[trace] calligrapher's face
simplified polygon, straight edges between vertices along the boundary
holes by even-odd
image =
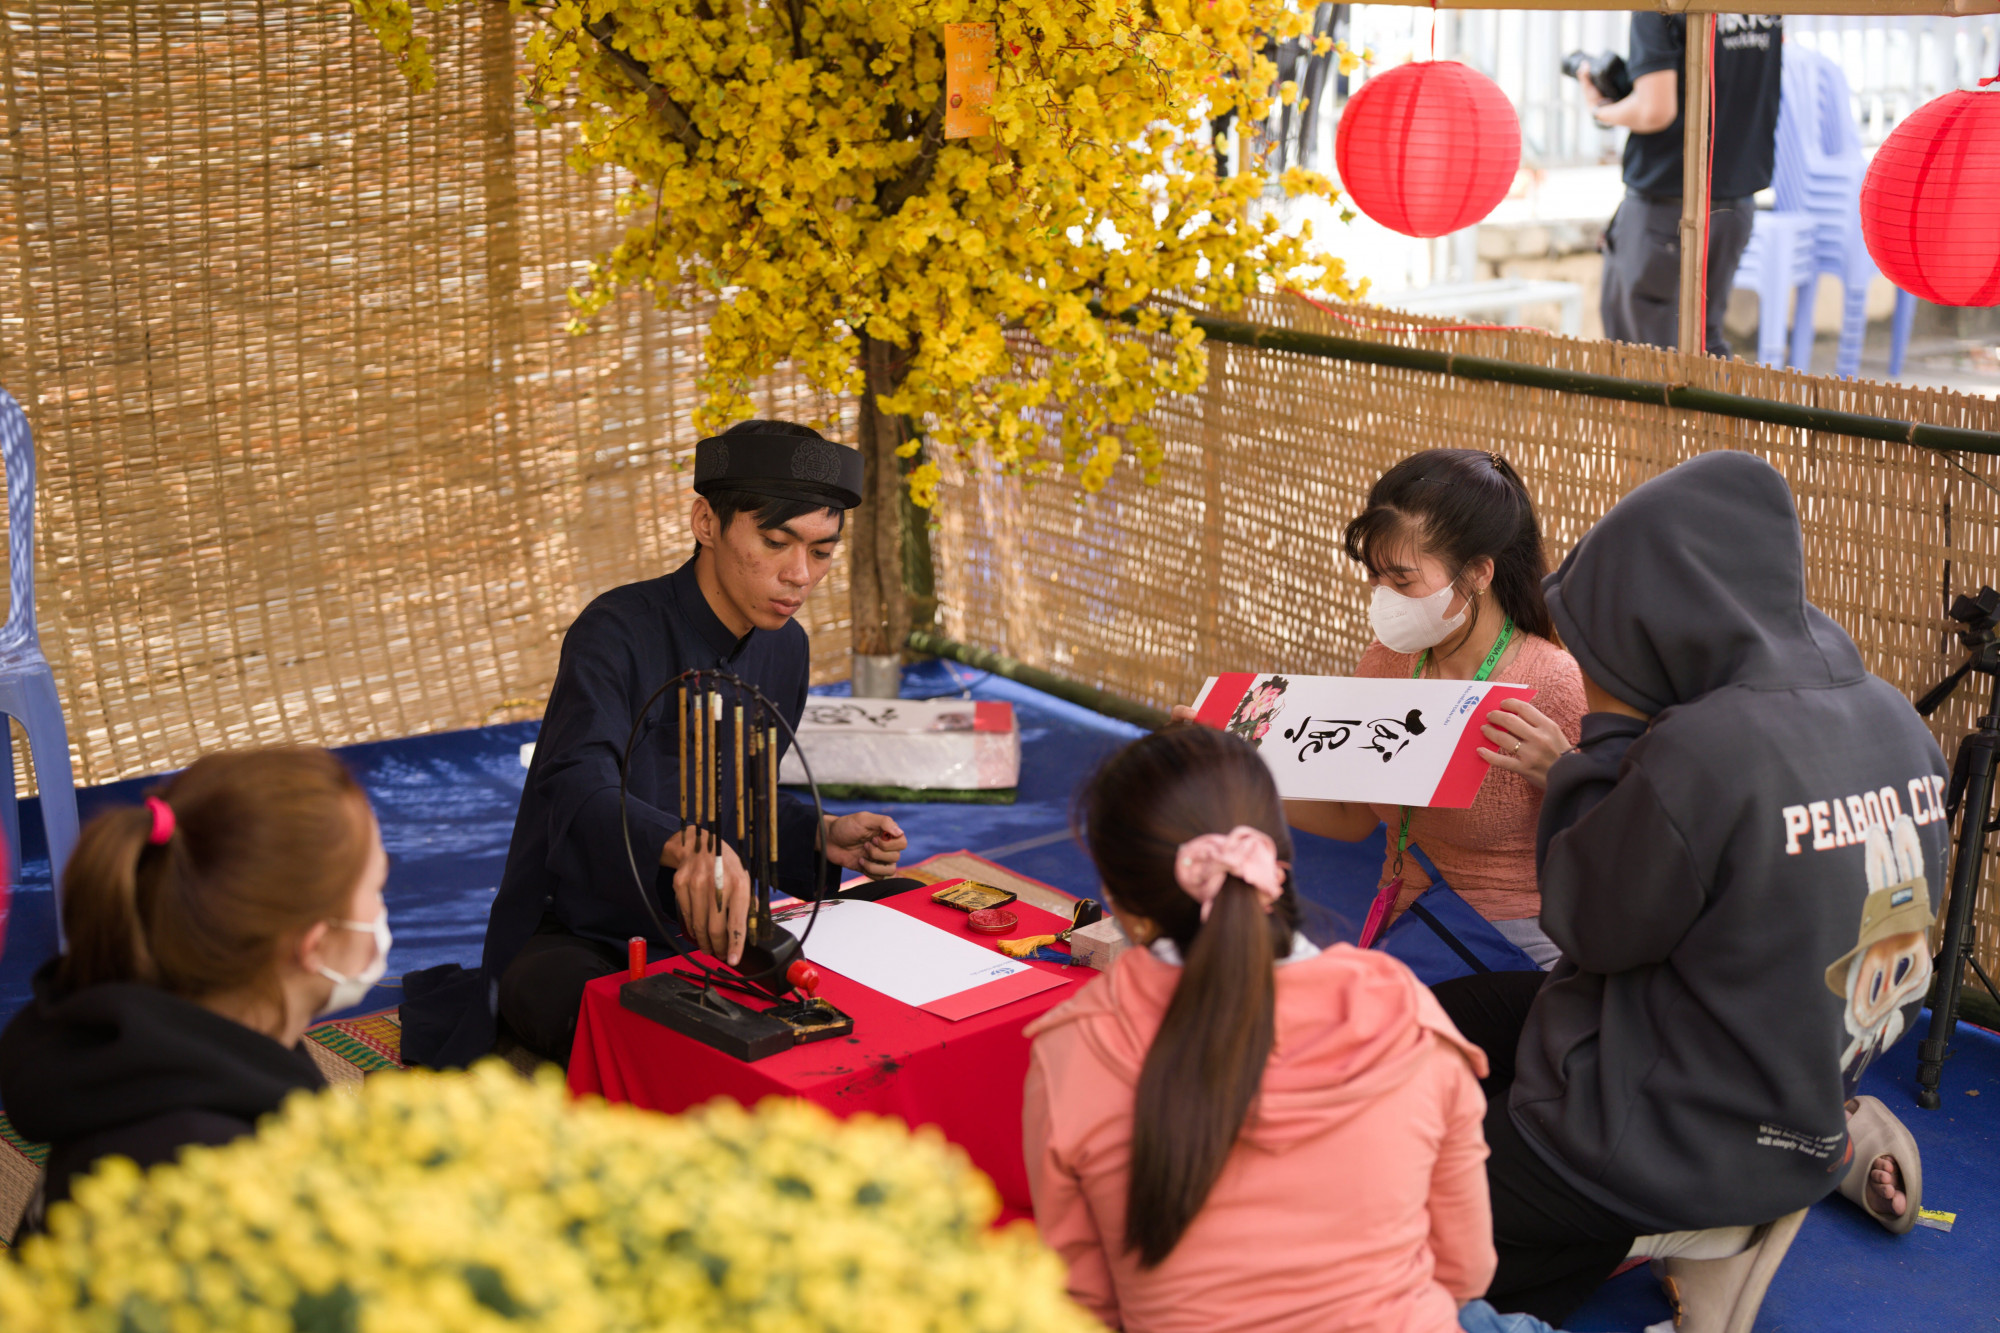
[[[750,623],[764,630],[780,629],[799,610],[805,598],[830,569],[842,530],[841,517],[828,510],[806,514],[774,528],[758,529],[753,513],[739,512],[712,547],[716,558],[715,573],[725,597],[735,604]]]

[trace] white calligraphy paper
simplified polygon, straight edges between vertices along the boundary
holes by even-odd
[[[1034,968],[968,939],[956,936],[892,907],[866,901],[822,902],[803,951],[809,960],[905,1004],[919,1007]],[[781,924],[796,936],[806,934],[807,917],[802,914]]]
[[[1233,673],[1209,679],[1196,703],[1198,721],[1243,737],[1259,748],[1284,798],[1332,800],[1425,807],[1466,808],[1473,803],[1489,766],[1475,751],[1488,744],[1479,729],[1487,714],[1506,699],[1533,699],[1533,687],[1496,682]]]

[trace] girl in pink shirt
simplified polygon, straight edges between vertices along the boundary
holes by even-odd
[[[1309,1333],[1546,1329],[1477,1302],[1495,1268],[1481,1129],[1485,1061],[1400,961],[1340,944],[1321,952],[1296,933],[1297,902],[1289,882],[1290,842],[1274,783],[1255,749],[1208,727],[1171,726],[1118,752],[1083,792],[1080,819],[1112,908],[1134,944],[1103,977],[1035,1023],[1024,1113],[1025,1146],[1039,1232],[1068,1264],[1070,1294],[1109,1326],[1137,1333]]]
[[[1533,702],[1509,701],[1486,715],[1481,756],[1493,767],[1469,810],[1419,809],[1364,803],[1293,801],[1286,806],[1294,828],[1354,842],[1385,826],[1388,846],[1378,889],[1399,885],[1394,910],[1400,911],[1430,884],[1422,865],[1401,848],[1418,846],[1456,892],[1545,969],[1560,953],[1540,928],[1534,842],[1546,773],[1556,758],[1576,744],[1586,706],[1579,667],[1557,643],[1541,585],[1548,563],[1531,499],[1516,471],[1496,452],[1435,448],[1405,458],[1375,482],[1364,511],[1350,522],[1344,534],[1344,552],[1365,568],[1374,586],[1369,617],[1377,636],[1353,671],[1363,677],[1486,679],[1533,686]]]

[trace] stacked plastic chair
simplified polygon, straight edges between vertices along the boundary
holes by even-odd
[[[7,486],[10,611],[0,631],[0,796],[0,827],[4,827],[13,878],[18,880],[21,840],[9,717],[19,721],[27,735],[50,858],[59,946],[62,942],[60,895],[63,870],[78,838],[78,813],[66,726],[52,672],[40,646],[34,611],[34,523],[35,461],[31,431],[23,410],[7,391],[0,388],[0,448]]]
[[[1843,312],[1835,374],[1850,378],[1858,372],[1865,326],[1867,290],[1879,274],[1863,240],[1858,203],[1867,166],[1852,112],[1850,88],[1838,65],[1790,40],[1785,45],[1773,193],[1778,214],[1804,214],[1813,220],[1810,277],[1798,284],[1791,339],[1790,365],[1808,369],[1814,340],[1813,314],[1820,274],[1834,274],[1843,286]],[[1897,293],[1889,370],[1891,378],[1901,373],[1915,308],[1915,299],[1905,291]]]
[[[1787,321],[1794,292],[1807,288],[1818,278],[1815,263],[1815,218],[1803,213],[1757,210],[1753,215],[1753,234],[1740,260],[1733,287],[1753,291],[1759,302],[1757,361],[1766,366],[1784,366],[1787,358]]]

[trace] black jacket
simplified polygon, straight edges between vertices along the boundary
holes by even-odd
[[[1937,745],[1907,699],[1865,669],[1851,638],[1805,598],[1800,524],[1784,479],[1753,455],[1730,452],[1700,456],[1635,489],[1586,535],[1544,587],[1560,635],[1589,679],[1651,717],[1650,725],[1603,713],[1585,718],[1582,746],[1550,771],[1538,839],[1542,927],[1563,951],[1523,1030],[1509,1108],[1526,1140],[1578,1190],[1651,1232],[1764,1222],[1812,1203],[1833,1189],[1847,1142],[1842,1100],[1868,1058],[1897,1037],[1922,999],[1927,967],[1912,961],[1880,998],[1901,1006],[1859,1036],[1829,973],[1853,988],[1845,963],[1880,934],[1866,847],[1869,829],[1909,815],[1908,844],[1920,852],[1922,885],[1908,884],[1902,916],[1924,913],[1913,897],[1927,889],[1933,910],[1943,881],[1946,832],[1940,797],[1945,768]]]
[[[658,849],[680,829],[678,732],[664,722],[672,705],[654,701],[634,752],[623,821],[619,806],[621,759],[641,710],[662,686],[687,670],[723,668],[754,684],[788,724],[777,742],[781,758],[806,706],[810,669],[809,635],[796,623],[734,636],[707,604],[692,557],[673,574],[607,591],[587,606],[565,634],[557,676],[541,724],[501,881],[492,906],[479,970],[447,964],[404,975],[402,1057],[411,1065],[449,1069],[470,1063],[494,1046],[498,980],[547,917],[574,935],[622,949],[635,934],[665,948],[634,880],[626,829],[662,919],[676,916],[671,872],[657,868]],[[812,801],[786,790],[779,794],[779,888],[804,898],[836,888],[838,868],[818,880],[817,817]]]
[[[40,1205],[68,1199],[72,1182],[105,1155],[122,1154],[143,1167],[174,1159],[186,1144],[221,1145],[253,1131],[258,1118],[276,1109],[290,1091],[323,1088],[326,1081],[303,1045],[293,1049],[201,1006],[141,983],[111,983],[59,994],[52,960],[34,978],[34,998],[0,1034],[0,1103],[21,1135],[50,1145],[41,1197],[23,1220],[23,1232],[40,1229]]]

